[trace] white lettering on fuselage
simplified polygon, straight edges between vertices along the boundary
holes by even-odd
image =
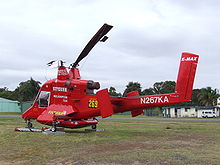
[[[184,57],[180,60],[183,61],[197,61],[198,57]]]
[[[169,101],[168,97],[166,96],[156,96],[154,97],[148,97],[140,98],[141,105],[142,104],[146,104],[161,103],[168,103]]]
[[[67,96],[54,95],[54,98],[63,98],[67,99]]]
[[[63,76],[68,75],[68,72],[65,70],[67,69],[62,69],[64,70],[58,70],[58,75],[65,75]]]
[[[67,92],[67,88],[59,87],[53,87],[53,91],[54,91]]]

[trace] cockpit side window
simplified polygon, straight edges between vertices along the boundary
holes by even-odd
[[[45,108],[49,106],[50,94],[50,92],[45,91],[41,91],[41,92],[37,100],[38,103],[40,108]]]

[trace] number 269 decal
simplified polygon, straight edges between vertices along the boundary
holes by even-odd
[[[90,99],[88,103],[88,107],[91,108],[97,108],[98,106],[98,100],[96,99]]]

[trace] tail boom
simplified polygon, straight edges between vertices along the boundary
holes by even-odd
[[[130,111],[136,111],[149,108],[156,107],[165,106],[175,104],[182,103],[178,94],[174,93],[170,94],[153,95],[147,96],[141,96],[125,97],[121,98],[121,104],[120,106],[116,106],[114,110],[114,114],[115,113]],[[114,102],[113,100],[112,102]],[[118,101],[119,103],[119,100]]]
[[[182,53],[179,70],[177,78],[176,86],[175,91],[175,93],[144,96],[138,96],[138,94],[134,95],[128,95],[128,97],[123,97],[118,99],[114,101],[115,98],[111,101],[116,103],[120,101],[120,105],[115,107],[114,111],[115,113],[129,111],[135,111],[148,108],[164,106],[176,104],[181,104],[190,101],[191,99],[192,92],[194,81],[197,65],[199,57],[198,55],[190,53]]]

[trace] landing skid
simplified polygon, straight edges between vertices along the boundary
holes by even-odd
[[[42,132],[42,129],[34,128],[15,128],[15,131],[26,132]]]
[[[29,120],[26,121],[27,127],[25,128],[15,128],[15,131],[26,132],[43,132],[41,133],[45,134],[60,135],[66,133],[62,130],[64,130],[64,128],[57,128],[57,124],[59,124],[59,122],[55,120],[52,122],[52,126],[50,127],[45,127],[41,129],[35,128],[33,126],[32,122]],[[85,131],[101,132],[105,130],[103,129],[97,129],[97,124],[94,123],[94,124],[90,126],[92,127],[89,129],[85,129]]]
[[[41,128],[43,129],[33,128],[15,128],[15,131],[24,132],[42,132],[43,134],[47,134],[60,135],[66,133],[63,131],[57,131],[57,128],[56,131],[53,131],[52,127],[50,128],[45,128],[47,129]]]
[[[64,130],[64,128],[57,128],[57,124],[58,123],[54,122],[51,127],[44,127],[40,129],[38,128],[34,128],[32,123],[30,122],[32,121],[27,121],[26,124],[27,122],[27,127],[25,128],[15,128],[15,131],[24,132],[42,132],[43,134],[50,135],[61,135],[65,133]],[[92,127],[84,130],[86,131],[91,132],[102,132],[105,130],[103,129],[97,129],[97,128],[96,124],[90,126]]]
[[[48,134],[59,135],[66,133],[62,131],[57,131],[57,123],[55,122],[53,122],[52,127],[39,129],[40,128],[34,128],[32,122],[29,120],[26,121],[27,127],[25,128],[15,128],[15,131],[24,132],[41,132],[45,134]],[[58,129],[61,130],[65,130],[63,129]]]
[[[26,132],[42,132],[42,129],[34,128],[32,122],[30,120],[26,120],[28,121],[25,121],[27,125],[27,127],[25,128],[15,128],[15,131]]]

